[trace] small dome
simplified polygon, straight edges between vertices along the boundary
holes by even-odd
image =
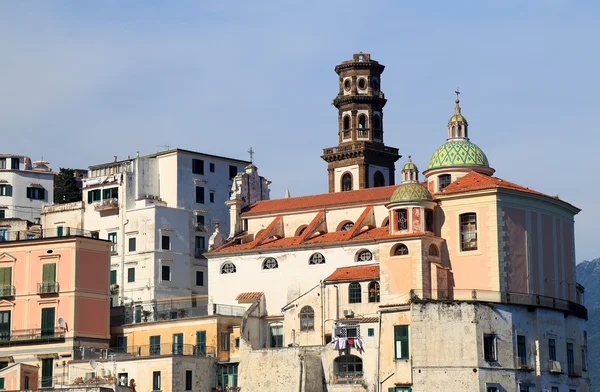
[[[390,199],[391,203],[397,202],[416,201],[428,200],[432,200],[432,196],[430,192],[422,185],[417,183],[403,183],[398,186]]]
[[[428,169],[432,169],[453,166],[478,166],[489,167],[489,163],[487,158],[483,151],[478,146],[466,139],[462,140],[449,140],[437,149],[432,156],[428,165]]]
[[[452,116],[448,122],[450,123],[457,122],[461,122],[468,123],[465,117],[460,114],[456,114]]]
[[[418,170],[416,166],[412,161],[409,155],[409,161],[403,166],[402,171],[410,171],[408,170],[418,171]]]

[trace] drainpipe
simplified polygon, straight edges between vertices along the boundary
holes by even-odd
[[[120,203],[120,208],[119,212],[121,216],[121,280],[121,284],[120,288],[121,296],[119,303],[123,304],[123,300],[125,297],[124,287],[125,279],[125,249],[126,251],[125,242],[125,226],[129,223],[129,219],[125,220],[126,206],[126,178],[127,168],[126,164],[123,164],[122,179],[122,193]],[[118,250],[118,243],[117,248]]]
[[[321,279],[321,289],[320,287],[321,295],[321,333],[322,345],[325,345],[325,339],[324,335],[325,335],[324,331],[325,323],[325,312],[324,305],[325,307],[324,292],[324,283]]]
[[[339,288],[337,284],[334,286],[336,290],[336,320],[338,320],[340,319],[339,312]]]
[[[381,355],[378,349],[377,364],[377,392],[381,392],[381,388],[383,381],[380,384],[380,359]],[[380,311],[379,313],[378,334],[378,347],[381,347],[381,327],[382,323],[381,321],[382,317],[382,313]]]

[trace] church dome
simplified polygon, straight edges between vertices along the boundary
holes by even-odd
[[[455,114],[450,118],[449,123],[458,122],[462,122],[467,123],[467,121],[465,117],[460,114]]]
[[[416,166],[412,161],[410,155],[409,157],[409,161],[403,166],[402,171],[407,171],[411,170],[418,171],[418,170]]]
[[[396,189],[390,199],[390,203],[398,202],[432,200],[432,196],[430,192],[422,185],[418,183],[401,183]]]
[[[460,140],[449,140],[437,149],[432,156],[429,162],[428,167],[429,170],[439,168],[453,166],[476,166],[489,167],[489,163],[487,158],[483,151],[478,146],[466,139]]]

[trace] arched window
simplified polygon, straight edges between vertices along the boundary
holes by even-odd
[[[352,189],[352,175],[349,173],[347,173],[342,176],[342,181],[341,179],[342,185],[342,191],[351,191]]]
[[[343,232],[351,230],[354,224],[353,222],[347,222],[342,225],[341,224],[340,231],[342,231]]]
[[[433,233],[434,231],[434,215],[433,210],[429,209],[425,209],[425,230]]]
[[[346,115],[343,119],[343,129],[345,130],[349,130],[350,128],[350,117]]]
[[[451,183],[451,175],[449,174],[443,174],[438,177],[438,190],[441,191]]]
[[[380,171],[376,171],[374,175],[374,187],[380,187],[385,186],[385,180],[384,176]]]
[[[235,273],[236,271],[236,266],[232,263],[228,262],[228,263],[223,264],[221,268],[221,273],[224,274],[228,274]]]
[[[374,281],[370,283],[369,284],[368,288],[369,294],[369,302],[372,303],[376,303],[380,302],[380,286],[379,282],[375,281]]]
[[[381,128],[381,119],[379,115],[377,114],[375,114],[373,118],[373,128],[377,130],[380,130]]]
[[[262,267],[263,270],[276,269],[278,268],[278,263],[276,259],[271,257],[267,257],[263,262]]]
[[[360,357],[353,355],[341,355],[334,360],[333,368],[334,372],[335,379],[337,379],[339,383],[346,382],[348,381],[340,381],[349,379],[353,382],[363,378],[363,365],[362,360]]]
[[[436,245],[432,244],[431,244],[428,252],[429,256],[439,257],[439,251]]]
[[[362,302],[361,295],[362,295],[360,283],[356,282],[351,282],[348,288],[348,293],[349,303],[360,303]]]
[[[300,330],[303,331],[307,331],[314,330],[314,311],[312,307],[308,306],[304,306],[301,310],[299,315],[300,319]]]
[[[315,253],[311,255],[309,259],[309,264],[312,265],[321,264],[325,264],[325,257],[320,253]]]
[[[360,114],[358,118],[358,128],[363,129],[363,128],[367,128],[366,121],[367,120],[365,115],[364,114]]]
[[[295,237],[296,236],[301,236],[305,231],[307,227],[307,225],[301,225],[296,231]]]
[[[478,250],[477,241],[477,219],[475,213],[468,213],[460,215],[460,223],[461,245],[461,250],[463,251]]]
[[[394,249],[394,254],[395,256],[408,255],[409,253],[409,251],[406,245],[402,244],[398,244]]]
[[[408,219],[407,210],[405,209],[399,209],[401,210],[397,210],[397,230],[407,230],[408,226]]]
[[[370,261],[373,259],[373,255],[372,254],[369,250],[363,250],[359,252],[357,256],[357,261]]]

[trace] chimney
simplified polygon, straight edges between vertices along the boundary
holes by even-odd
[[[114,156],[113,158],[113,162],[117,162],[117,156]]]

